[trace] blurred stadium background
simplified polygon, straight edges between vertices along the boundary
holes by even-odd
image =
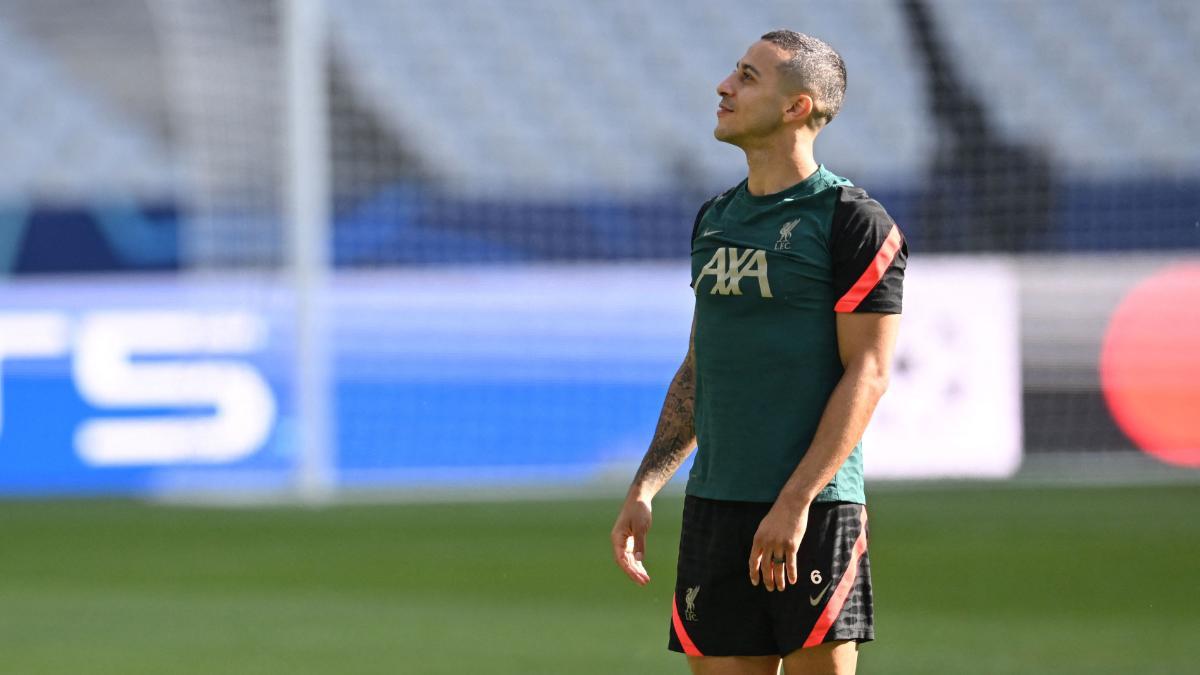
[[[0,0],[0,510],[1,645],[17,672],[465,672],[661,672],[682,667],[663,651],[679,490],[661,500],[651,590],[626,589],[608,560],[606,537],[619,495],[648,442],[666,386],[685,349],[689,314],[688,233],[697,205],[745,175],[741,153],[711,139],[716,84],[760,33],[786,26],[825,38],[846,57],[850,81],[844,111],[817,141],[817,159],[876,195],[906,231],[912,253],[895,378],[866,441],[883,641],[863,652],[868,672],[1193,672],[1200,617],[1200,523],[1200,77],[1200,5],[1186,0],[734,2],[538,0],[240,0]]]

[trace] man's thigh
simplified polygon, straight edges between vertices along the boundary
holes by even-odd
[[[845,503],[825,503],[812,505],[807,530],[798,552],[799,583],[791,584],[783,591],[770,593],[771,621],[779,654],[789,655],[801,648],[810,649],[829,643],[849,641],[865,642],[874,639],[873,604],[867,541],[866,509],[861,505]]]
[[[773,656],[742,656],[720,657],[702,657],[688,656],[688,663],[692,673],[696,675],[775,675],[779,672],[780,658]]]
[[[675,591],[672,608],[669,649],[695,657],[772,657],[777,663],[781,652],[776,641],[770,619],[768,594],[763,587],[753,587],[749,580],[747,559],[754,533],[770,505],[706,500],[689,496],[685,501]]]
[[[784,675],[855,675],[859,645],[853,641],[826,642],[813,647],[794,650],[783,658]]]
[[[745,564],[753,535],[770,505],[688,498],[685,502],[669,648],[694,657],[778,657],[798,649],[851,640],[864,641],[874,639],[869,561],[866,552],[866,513],[863,505],[843,503],[813,504],[805,537],[798,552],[802,581],[778,593],[750,585]]]

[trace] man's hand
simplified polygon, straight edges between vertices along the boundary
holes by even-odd
[[[671,478],[694,448],[696,443],[693,413],[695,385],[695,361],[693,348],[696,324],[694,315],[687,353],[669,386],[653,439],[638,469],[611,534],[615,562],[636,584],[645,585],[651,580],[643,564],[646,537],[651,525],[651,500]]]
[[[796,584],[798,579],[797,552],[806,530],[809,508],[808,502],[799,505],[780,499],[771,509],[761,522],[754,538],[750,553],[749,566],[750,582],[757,587],[760,577],[768,591],[784,590],[788,583]]]
[[[636,583],[643,586],[649,582],[650,578],[643,564],[646,537],[652,522],[650,502],[630,497],[625,502],[613,528],[611,535],[614,559],[618,566]]]
[[[788,583],[796,584],[798,576],[796,555],[806,529],[810,502],[833,478],[861,439],[874,408],[886,389],[891,359],[898,327],[899,314],[865,313],[838,313],[836,318],[839,352],[845,371],[830,397],[809,447],[756,532],[750,553],[749,567],[751,583],[757,585],[761,576],[768,590],[783,590]]]

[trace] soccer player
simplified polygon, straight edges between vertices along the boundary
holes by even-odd
[[[692,228],[691,278],[696,300],[688,353],[670,385],[653,440],[637,472],[611,534],[616,563],[639,585],[650,581],[643,560],[653,498],[698,444],[699,448],[687,485],[668,648],[686,654],[693,673],[704,675],[777,673],[781,665],[787,675],[855,672],[858,644],[874,637],[860,438],[887,384],[898,324],[907,251],[902,234],[882,207],[859,188],[813,161],[813,140],[839,111],[847,82],[844,61],[829,45],[812,37],[787,30],[770,32],[751,46],[717,90],[720,99],[714,136],[745,151],[748,178],[702,206]]]

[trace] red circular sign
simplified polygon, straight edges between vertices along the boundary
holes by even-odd
[[[1200,264],[1189,263],[1171,266],[1157,273],[1131,290],[1114,312],[1102,345],[1100,360],[1100,374],[1103,391],[1112,415],[1122,430],[1142,449],[1168,463],[1200,468]]]

